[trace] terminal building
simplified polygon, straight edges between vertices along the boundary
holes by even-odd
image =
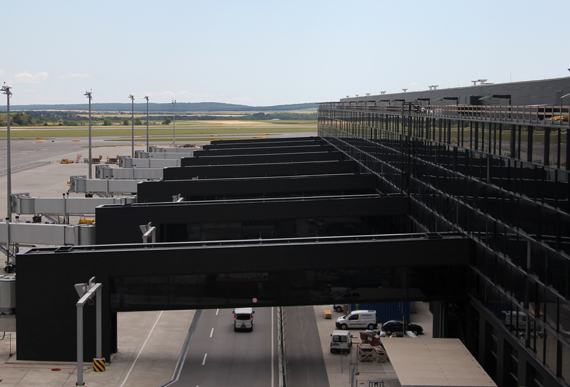
[[[18,356],[27,360],[72,359],[75,354],[74,335],[73,285],[94,276],[103,284],[103,352],[106,357],[117,350],[116,314],[121,311],[235,307],[254,297],[259,306],[282,305],[311,305],[331,303],[325,291],[332,286],[354,290],[343,302],[429,301],[434,317],[434,337],[458,337],[499,386],[570,386],[570,305],[569,130],[570,77],[551,80],[494,85],[483,83],[471,87],[348,98],[319,106],[317,138],[217,141],[181,161],[180,166],[164,168],[162,180],[137,183],[136,203],[103,205],[96,208],[96,245],[81,247],[32,249],[18,256]],[[155,227],[155,244],[141,244],[141,226]],[[37,322],[48,313],[58,318],[46,319],[42,330],[37,330]],[[38,303],[37,282],[49,290]],[[56,347],[48,341],[56,335],[62,344]],[[94,350],[86,343],[87,356]]]
[[[433,232],[458,231],[468,236],[473,243],[470,262],[467,266],[465,300],[447,304],[448,312],[458,316],[461,322],[462,340],[499,386],[564,386],[570,384],[570,223],[568,202],[570,194],[568,178],[569,160],[568,106],[570,102],[570,77],[550,80],[493,85],[481,84],[463,88],[379,95],[343,99],[335,103],[323,104],[319,111],[319,135],[360,165],[362,169],[378,176],[379,190],[387,194],[402,195],[410,199],[410,216],[418,230]]]

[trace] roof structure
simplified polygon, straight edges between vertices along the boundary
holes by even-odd
[[[381,341],[395,370],[402,387],[447,386],[466,387],[497,387],[494,382],[462,343],[459,339],[432,339],[388,338]]]

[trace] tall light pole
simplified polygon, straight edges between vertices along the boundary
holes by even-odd
[[[92,179],[92,137],[91,108],[92,92],[90,91],[86,91],[85,95],[89,100],[89,161],[88,165],[89,169],[89,179]]]
[[[145,96],[144,99],[146,99],[147,103],[147,122],[146,120],[147,127],[147,131],[146,151],[148,154],[149,150],[149,96]]]
[[[129,97],[132,101],[132,157],[134,160],[135,155],[134,150],[134,95],[130,94]]]
[[[176,100],[172,100],[173,108],[173,142],[173,146],[176,147],[175,129],[176,117],[175,112],[175,108]]]
[[[11,266],[10,247],[10,230],[9,225],[12,219],[11,206],[11,151],[10,122],[10,98],[12,94],[10,90],[12,86],[4,84],[2,87],[3,94],[7,94],[7,219],[6,217],[7,225],[7,268]]]

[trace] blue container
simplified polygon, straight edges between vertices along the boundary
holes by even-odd
[[[370,303],[350,304],[350,311],[357,310],[376,310],[378,323],[383,323],[390,320],[405,320],[406,322],[410,322],[410,302],[392,302],[390,303]]]

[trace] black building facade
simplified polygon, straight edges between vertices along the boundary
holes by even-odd
[[[535,107],[536,115],[528,114],[533,108],[490,107],[483,109],[467,106],[417,108],[403,103],[397,108],[380,103],[345,101],[323,105],[319,109],[319,135],[360,165],[362,172],[372,173],[379,177],[379,190],[384,194],[402,195],[410,198],[410,216],[419,232],[460,231],[474,242],[468,273],[468,303],[447,304],[460,317],[465,344],[499,386],[562,386],[570,384],[570,244],[568,164],[568,108],[545,106]]]

